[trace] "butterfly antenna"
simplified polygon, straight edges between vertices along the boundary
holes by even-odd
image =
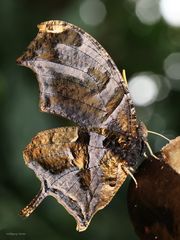
[[[169,139],[163,135],[159,133],[152,131],[148,130],[148,134],[149,133],[160,136],[161,137],[165,139],[170,142],[170,139]]]
[[[27,206],[20,211],[20,215],[24,217],[29,217],[30,214],[36,209],[46,196],[45,192],[44,192],[42,188],[40,191]]]
[[[124,68],[122,71],[122,77],[126,85],[128,86],[127,78],[126,77],[126,72]]]
[[[137,189],[138,185],[136,178],[135,180],[135,178],[133,174],[134,170],[133,168],[125,166],[122,166],[122,168],[127,175],[131,175],[130,176],[133,180]]]
[[[145,143],[149,151],[150,155],[154,157],[155,159],[159,160],[159,159],[153,152],[148,142],[146,140]]]

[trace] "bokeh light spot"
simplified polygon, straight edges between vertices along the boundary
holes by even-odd
[[[130,93],[133,101],[135,105],[140,106],[146,106],[152,104],[156,99],[158,95],[158,91],[159,91],[158,85],[156,82],[156,77],[153,76],[153,74],[144,73],[135,76],[131,78],[129,84],[128,83]]]
[[[160,10],[163,17],[168,24],[176,27],[180,27],[180,0],[160,0]]]
[[[104,3],[99,0],[85,0],[80,6],[79,13],[81,18],[84,22],[86,24],[94,26],[99,25],[105,19],[106,13],[106,8],[104,4]]]
[[[167,76],[172,79],[179,80],[180,80],[180,52],[176,52],[171,54],[165,59],[164,64],[164,70]]]
[[[138,0],[136,3],[136,14],[140,21],[145,24],[150,25],[154,24],[159,21],[160,17],[161,17],[159,9],[159,1],[157,0]]]

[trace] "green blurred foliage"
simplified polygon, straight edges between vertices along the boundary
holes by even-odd
[[[19,210],[36,194],[40,186],[39,180],[35,176],[33,172],[25,166],[22,156],[22,150],[30,141],[33,136],[42,130],[72,124],[66,120],[39,112],[38,105],[38,86],[35,75],[29,70],[16,65],[16,58],[22,54],[26,47],[36,34],[37,30],[36,25],[42,21],[53,19],[61,19],[76,24],[94,36],[108,51],[120,69],[125,68],[129,77],[138,72],[148,71],[164,75],[163,64],[164,59],[172,52],[180,51],[179,29],[171,28],[162,21],[152,26],[145,25],[139,21],[134,12],[134,6],[130,1],[104,0],[107,12],[105,20],[98,26],[91,27],[83,23],[79,15],[79,7],[83,0],[16,0],[0,0],[0,57],[0,82],[1,126],[0,131],[1,135],[0,200],[0,239],[49,239],[53,240],[62,239],[121,239],[125,240],[130,239],[137,240],[129,218],[126,203],[126,196],[127,182],[121,189],[109,206],[95,216],[87,231],[80,233],[75,232],[75,220],[52,198],[47,198],[29,219],[24,219],[18,215]],[[139,118],[145,122],[149,128],[159,132],[168,130],[174,136],[179,135],[180,129],[179,119],[180,113],[179,103],[180,97],[179,87],[177,82],[177,89],[173,88],[166,99],[156,102],[150,106],[138,108]],[[158,149],[165,143],[153,136],[152,148]],[[165,126],[162,130],[162,120]],[[149,112],[151,117],[147,119]]]

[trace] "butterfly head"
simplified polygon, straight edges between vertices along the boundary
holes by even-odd
[[[147,141],[148,131],[144,123],[140,121],[137,127],[137,135],[138,136],[134,137],[129,136],[127,143],[126,151],[126,155],[125,159],[126,159],[127,166],[132,167],[136,167],[137,165],[140,161],[144,154],[146,148],[146,144],[145,144]]]

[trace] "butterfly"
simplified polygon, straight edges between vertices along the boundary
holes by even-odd
[[[147,131],[143,123],[137,120],[135,108],[132,101],[129,93],[127,84],[111,58],[102,46],[90,35],[78,27],[67,22],[55,20],[51,20],[38,25],[39,31],[35,39],[31,42],[26,51],[22,56],[17,59],[17,63],[33,70],[36,74],[39,85],[40,93],[40,110],[49,113],[64,117],[73,121],[77,125],[72,127],[62,127],[43,131],[37,134],[27,146],[23,153],[24,159],[27,166],[33,170],[41,182],[41,187],[40,191],[30,203],[20,212],[24,216],[29,216],[45,197],[50,195],[56,198],[75,219],[77,223],[77,230],[82,231],[86,229],[95,213],[106,206],[111,200],[125,180],[127,176],[136,166],[140,158],[144,152],[144,148],[147,137]]]

